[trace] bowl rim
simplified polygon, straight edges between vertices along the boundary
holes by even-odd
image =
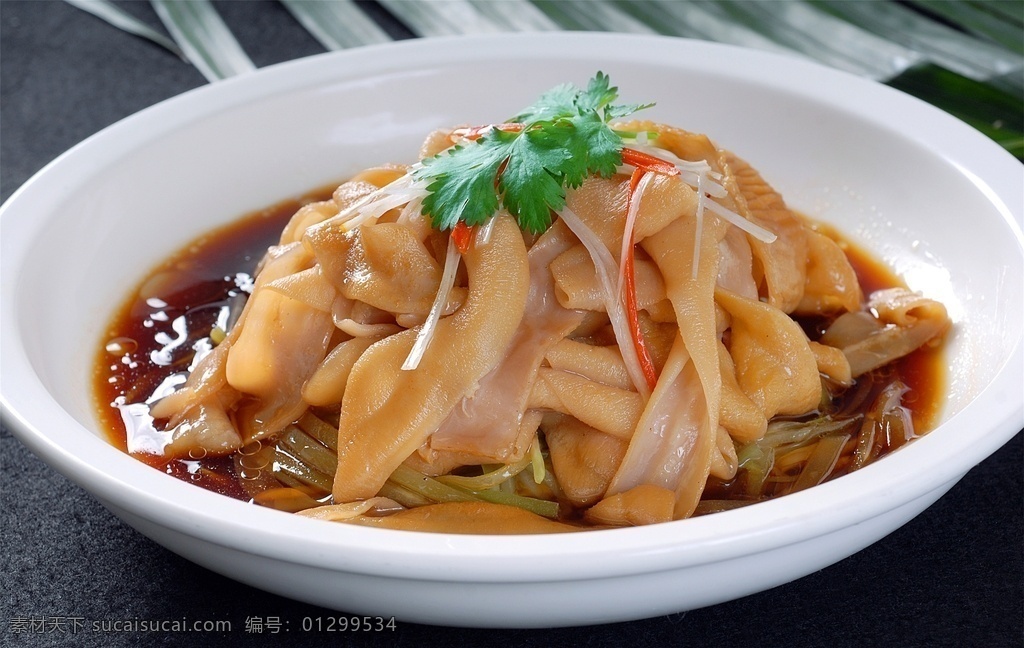
[[[867,116],[873,110],[896,118],[886,126],[960,168],[1000,212],[1018,247],[1024,250],[1024,205],[1014,201],[1023,184],[1017,160],[972,128],[931,106],[877,83],[797,58],[712,43],[660,36],[585,33],[517,34],[409,40],[324,54],[273,65],[256,72],[198,88],[159,103],[103,129],[53,160],[21,187],[0,207],[3,253],[0,261],[3,388],[0,397],[5,422],[33,452],[104,502],[160,524],[217,544],[285,561],[351,572],[416,579],[514,582],[598,578],[650,572],[724,560],[820,536],[876,516],[955,481],[1024,427],[1022,340],[1018,330],[1015,347],[990,385],[940,427],[970,430],[969,420],[992,419],[992,433],[980,438],[927,435],[908,448],[848,476],[787,497],[709,516],[651,526],[578,533],[569,544],[554,536],[485,536],[419,533],[333,524],[291,516],[284,525],[282,514],[225,498],[170,478],[124,454],[84,428],[47,393],[20,344],[13,294],[20,260],[18,244],[30,242],[39,225],[17,215],[23,204],[32,202],[62,174],[88,164],[104,163],[199,116],[323,81],[385,74],[391,70],[450,65],[463,59],[467,47],[480,59],[600,59],[615,50],[617,59],[629,62],[659,61],[664,67],[684,69],[698,59],[709,72],[810,97],[835,109]],[[938,142],[926,134],[938,124],[947,136]],[[926,472],[912,469],[921,462],[943,468]]]

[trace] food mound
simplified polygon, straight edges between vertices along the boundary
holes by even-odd
[[[142,408],[161,443],[133,444],[130,424],[128,450],[174,462],[231,456],[228,473],[256,503],[319,518],[387,528],[474,533],[532,533],[646,524],[676,520],[798,491],[864,466],[919,434],[902,400],[909,389],[897,368],[899,359],[936,344],[950,324],[943,306],[897,285],[866,295],[841,241],[791,210],[751,165],[703,136],[659,123],[623,120],[644,106],[613,106],[617,93],[599,73],[584,90],[562,85],[504,124],[441,130],[428,136],[417,164],[372,167],[338,186],[330,198],[299,207],[259,263],[254,279],[207,329],[184,370],[170,369],[160,390],[116,402],[129,424]]]

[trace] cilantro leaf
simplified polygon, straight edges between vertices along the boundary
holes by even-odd
[[[610,177],[621,163],[622,138],[605,124],[607,123],[590,120],[581,120],[576,123],[576,128],[587,149],[587,169],[590,174],[595,174],[605,178]]]
[[[569,152],[565,145],[565,129],[546,130],[538,129],[525,132],[513,142],[507,164],[501,174],[498,188],[503,197],[503,202],[507,210],[518,217],[521,228],[539,234],[546,230],[551,224],[550,212],[562,209],[565,203],[564,181],[560,170],[567,161]]]
[[[464,146],[456,146],[432,158],[424,160],[421,177],[429,179],[427,187],[428,194],[423,200],[423,212],[431,217],[433,226],[443,231],[452,228],[461,220],[470,225],[483,224],[499,207],[499,200],[495,190],[495,178],[500,166],[508,156],[506,144],[486,137],[475,143]]]
[[[425,181],[428,194],[423,200],[423,213],[429,215],[435,228],[450,229],[460,221],[470,225],[482,224],[502,206],[517,218],[521,228],[539,234],[551,225],[551,212],[561,210],[565,204],[565,187],[579,187],[590,174],[609,178],[621,163],[622,138],[608,126],[611,120],[623,117],[654,104],[613,105],[619,93],[603,72],[598,72],[584,90],[568,83],[557,86],[542,94],[537,101],[508,121],[520,125],[518,130],[494,128],[474,142],[459,145],[426,160],[415,173],[418,180]]]
[[[608,106],[605,110],[605,121],[607,122],[627,116],[634,113],[654,106],[654,103],[648,103],[644,104],[614,105]]]
[[[512,118],[511,122],[534,124],[541,122],[548,122],[571,115],[576,111],[575,100],[580,91],[576,86],[570,83],[566,83],[555,87],[541,95],[535,103]]]
[[[602,72],[598,72],[593,79],[590,80],[586,92],[580,94],[577,100],[577,105],[581,113],[585,111],[591,111],[596,112],[608,105],[618,97],[618,88],[610,86],[610,78]]]

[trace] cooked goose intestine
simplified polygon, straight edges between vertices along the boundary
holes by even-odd
[[[351,521],[392,502],[382,488],[401,465],[438,477],[465,466],[525,465],[543,437],[558,493],[601,524],[632,524],[683,518],[694,513],[709,475],[727,481],[737,473],[737,448],[760,440],[773,416],[813,413],[825,383],[848,387],[860,375],[940,337],[950,323],[941,304],[900,288],[863,298],[855,274],[839,246],[794,212],[749,164],[700,135],[648,122],[632,122],[619,127],[659,134],[645,150],[681,165],[680,176],[647,175],[635,201],[632,228],[640,321],[659,375],[653,391],[638,383],[635,351],[621,330],[620,269],[630,177],[589,178],[566,195],[571,225],[560,219],[541,237],[525,236],[507,213],[498,212],[461,256],[454,287],[439,294],[449,241],[418,213],[423,194],[405,166],[371,168],[340,186],[331,199],[301,207],[265,258],[243,314],[221,344],[199,362],[182,388],[152,405],[153,416],[168,420],[167,456],[229,454],[256,440],[271,440],[312,406],[339,412],[337,458],[330,505],[319,517]],[[823,337],[813,342],[790,315],[825,315],[834,321]],[[411,370],[410,353],[438,299],[441,312]],[[430,135],[423,151],[435,152],[454,142],[451,132]]]

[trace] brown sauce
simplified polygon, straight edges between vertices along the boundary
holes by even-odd
[[[940,344],[936,343],[921,348],[907,356],[896,361],[890,368],[912,389],[903,397],[903,404],[912,412],[915,429],[925,431],[934,428],[941,407],[946,386],[946,361]],[[904,285],[889,267],[865,250],[846,242],[838,231],[826,226],[819,226],[819,231],[839,242],[858,277],[864,295],[869,295],[873,292],[885,288]]]
[[[302,204],[331,198],[333,186],[250,214],[228,225],[206,233],[156,267],[138,287],[112,318],[94,364],[94,398],[100,419],[111,443],[128,452],[129,430],[118,403],[144,402],[171,375],[185,371],[195,352],[195,344],[208,344],[210,331],[230,299],[249,281],[268,246],[276,242],[289,218]],[[171,475],[226,495],[247,500],[249,496],[240,485],[231,457],[169,461],[157,454],[133,451],[132,456]]]
[[[93,396],[98,414],[111,443],[142,461],[180,479],[237,499],[250,500],[231,458],[200,457],[187,460],[170,460],[144,451],[145,443],[135,442],[129,450],[133,432],[145,441],[145,430],[128,431],[135,424],[119,405],[142,402],[177,374],[183,378],[198,345],[208,345],[211,328],[225,315],[230,298],[244,289],[268,246],[276,243],[286,222],[301,205],[329,198],[334,186],[280,203],[205,234],[155,268],[113,316],[95,358]],[[911,414],[917,432],[933,428],[945,385],[945,364],[938,345],[925,347],[884,368],[910,388],[901,401]],[[823,225],[820,230],[840,242],[858,276],[865,295],[877,289],[902,285],[890,269],[866,252],[846,242],[834,231]],[[710,479],[705,492],[705,499],[741,499],[739,477],[728,484]],[[812,319],[799,321],[812,340],[819,336],[828,322]],[[830,479],[847,472],[840,464]],[[870,402],[874,395],[859,395]],[[885,385],[872,386],[876,392]]]

